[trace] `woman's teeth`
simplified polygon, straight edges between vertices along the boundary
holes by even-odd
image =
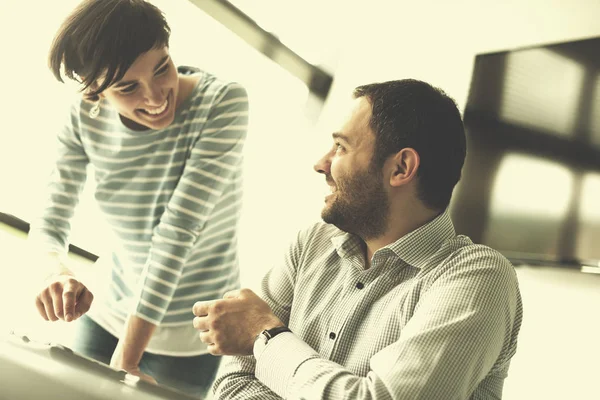
[[[143,111],[151,115],[156,115],[160,114],[165,111],[168,106],[168,97],[163,104],[159,108],[151,109],[143,109]]]

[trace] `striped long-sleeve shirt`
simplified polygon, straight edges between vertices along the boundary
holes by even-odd
[[[216,397],[220,399],[240,398],[261,400],[282,398],[312,400],[341,399],[482,400],[500,399],[511,358],[515,353],[522,316],[522,307],[516,274],[510,262],[499,253],[485,246],[473,244],[468,237],[456,235],[448,212],[444,212],[432,221],[374,253],[370,268],[365,269],[363,243],[358,237],[323,223],[301,232],[287,254],[281,267],[272,269],[263,280],[262,295],[274,312],[294,333],[280,333],[263,347],[255,345],[254,356],[226,358],[215,383]]]
[[[59,135],[59,153],[50,187],[50,201],[40,220],[33,224],[30,235],[45,242],[48,250],[64,252],[68,244],[70,221],[86,178],[87,165],[92,164],[96,182],[95,198],[118,239],[119,245],[112,253],[112,281],[108,303],[111,312],[124,318],[131,313],[162,327],[187,326],[191,331],[190,310],[195,301],[222,297],[224,293],[239,286],[236,234],[241,205],[242,187],[241,167],[243,146],[247,130],[248,108],[247,93],[240,84],[224,82],[209,74],[187,67],[180,67],[179,73],[200,75],[194,91],[177,109],[173,123],[162,130],[135,131],[123,126],[117,111],[102,103],[100,115],[94,119],[89,117],[90,103],[80,101],[72,107],[69,122]]]

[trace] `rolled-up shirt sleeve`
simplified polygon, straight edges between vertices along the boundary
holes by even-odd
[[[512,267],[508,261],[497,260],[501,265],[493,265],[483,252],[480,257],[476,254],[470,254],[464,263],[459,261],[435,281],[423,295],[413,316],[403,328],[397,341],[375,353],[370,359],[370,370],[366,376],[357,376],[341,365],[324,358],[294,334],[288,333],[277,335],[256,358],[255,374],[260,381],[279,396],[290,399],[318,400],[333,399],[467,399],[492,368],[513,328],[519,295],[517,283]],[[460,250],[455,256],[460,260]]]
[[[241,357],[237,356],[225,356],[213,387],[215,394],[215,398],[223,399],[241,398],[251,400],[265,400],[280,399],[280,395],[258,378],[256,367],[256,358],[252,356]],[[285,255],[283,265],[272,269],[267,273],[262,282],[261,296],[269,305],[274,313],[284,324],[288,325],[292,306],[297,269],[300,261],[303,240],[299,239],[303,232],[299,232],[297,241],[290,245],[289,250]],[[281,334],[272,339],[274,340],[288,334]],[[289,355],[289,351],[287,347],[284,351]]]

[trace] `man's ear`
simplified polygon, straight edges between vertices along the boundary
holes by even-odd
[[[404,148],[389,159],[391,173],[389,174],[390,178],[390,185],[394,187],[398,187],[406,184],[412,181],[416,177],[418,169],[420,165],[420,157],[416,150],[412,148]]]

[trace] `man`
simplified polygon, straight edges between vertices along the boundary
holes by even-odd
[[[485,246],[473,244],[466,236],[456,235],[447,210],[455,184],[459,181],[465,154],[465,135],[460,115],[454,101],[438,89],[414,79],[361,86],[355,90],[355,103],[349,120],[333,135],[334,145],[315,166],[316,171],[324,175],[332,193],[326,197],[321,222],[300,233],[287,254],[283,265],[270,271],[262,282],[262,299],[247,289],[227,294],[223,300],[194,304],[194,325],[211,353],[232,355],[221,369],[213,388],[218,398],[270,399],[280,398],[319,399],[501,399],[503,382],[515,351],[522,313],[518,283],[511,263],[497,252]]]

